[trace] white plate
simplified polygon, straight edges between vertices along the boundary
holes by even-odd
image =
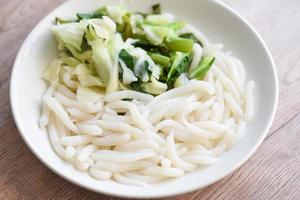
[[[219,180],[239,167],[253,154],[265,137],[271,125],[277,105],[278,93],[278,82],[274,63],[268,50],[261,38],[249,23],[231,9],[217,1],[205,0],[198,1],[192,0],[177,1],[173,0],[152,0],[142,1],[134,0],[125,2],[130,9],[140,11],[147,10],[155,3],[161,3],[164,12],[171,12],[179,19],[184,19],[199,29],[213,42],[220,42],[224,44],[225,50],[229,50],[245,64],[246,68],[247,78],[256,81],[255,100],[255,115],[253,119],[248,125],[243,138],[233,149],[223,155],[220,162],[204,169],[192,172],[180,178],[153,185],[148,189],[124,185],[110,181],[97,181],[86,174],[78,171],[69,164],[61,160],[54,152],[49,144],[48,137],[39,130],[38,123],[40,112],[41,98],[46,86],[42,79],[40,78],[46,67],[56,56],[56,43],[50,30],[54,17],[69,17],[74,16],[76,12],[88,12],[107,4],[117,4],[118,0],[72,0],[65,3],[53,11],[36,26],[27,38],[21,48],[15,62],[12,74],[10,92],[12,109],[15,120],[21,135],[34,154],[46,165],[57,174],[78,185],[91,190],[110,195],[133,198],[150,198],[163,197],[185,193],[204,187]]]

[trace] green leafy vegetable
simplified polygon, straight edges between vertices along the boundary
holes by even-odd
[[[193,48],[194,41],[190,39],[181,38],[177,37],[173,38],[168,38],[165,42],[165,44],[169,50],[174,51],[180,51],[185,53],[189,53],[192,52]]]
[[[155,63],[160,65],[164,67],[169,67],[171,59],[169,57],[162,55],[158,53],[149,53],[149,55],[151,58]]]
[[[140,90],[141,88],[144,92],[155,95],[158,95],[166,91],[168,88],[167,84],[160,82],[155,78],[152,76],[150,80],[151,80],[151,82],[143,83],[140,85]]]
[[[76,67],[75,72],[77,76],[81,86],[86,87],[98,86],[99,87],[105,87],[101,80],[98,76],[93,76],[91,71],[83,64],[80,64]]]
[[[169,52],[170,53],[168,49],[164,44],[158,45],[154,45],[149,42],[145,40],[140,40],[138,41],[134,43],[133,42],[133,46],[142,48],[144,50],[148,52],[158,53],[165,56],[169,56]]]
[[[148,68],[149,66],[149,62],[147,61],[143,61],[145,62],[141,62],[138,66],[137,64],[134,68],[134,74],[141,80],[143,81],[141,82],[147,82],[149,79],[149,72]]]
[[[163,83],[164,82],[159,82],[155,77],[151,76],[150,81],[145,83],[141,81],[140,80],[133,83],[131,83],[131,85],[132,89],[145,93],[153,94],[154,95],[158,95],[166,91],[168,88],[167,84]]]
[[[123,15],[122,19],[122,23],[117,24],[117,31],[121,33],[124,40],[126,40],[128,38],[132,37],[133,34],[131,25],[130,20],[131,14],[127,13],[128,14]]]
[[[70,19],[64,19],[57,17],[55,17],[55,23],[58,24],[72,23],[77,21],[78,20]]]
[[[195,79],[202,80],[205,76],[208,71],[211,67],[215,60],[215,58],[213,57],[204,57],[200,62],[200,63],[196,69],[190,74],[189,78],[191,79]]]
[[[107,16],[108,14],[106,7],[101,7],[103,8],[100,8],[94,12],[92,13],[77,13],[76,15],[78,19],[77,20],[79,21],[83,19],[89,19],[98,18],[102,18],[103,16]]]
[[[124,49],[122,49],[119,55],[119,57],[126,65],[129,69],[133,70],[134,66],[134,58]]]
[[[59,59],[55,59],[50,65],[47,69],[43,75],[43,78],[52,84],[54,84],[54,85],[58,83],[59,79],[59,72],[61,68],[62,62],[63,61]]]
[[[64,57],[61,59],[64,65],[65,63],[66,65],[71,67],[75,67],[80,64],[80,61],[72,57]]]
[[[115,76],[119,77],[118,76],[118,72],[114,68],[113,62],[110,56],[108,49],[105,44],[102,40],[97,40],[92,43],[93,55],[93,59],[96,64],[96,67],[98,74],[103,81],[107,88],[108,92],[116,91],[118,87],[118,81],[114,82],[111,80],[115,81]]]
[[[119,55],[119,62],[121,66],[122,70],[122,82],[125,84],[129,84],[138,80],[135,76],[132,70],[134,69],[134,58],[124,49],[122,49]]]
[[[180,74],[186,71],[187,71],[188,66],[190,62],[189,56],[187,54],[180,52],[176,52],[174,56],[173,57],[173,62],[171,67],[167,75],[167,81],[169,86],[172,86],[173,83]]]
[[[160,4],[156,4],[152,6],[152,10],[153,14],[161,14],[161,8]]]
[[[61,50],[67,45],[74,47],[76,50],[81,51],[81,45],[85,31],[86,27],[86,25],[85,23],[75,22],[73,23],[61,24],[57,25],[52,28],[53,31],[56,36],[59,45],[59,49]]]
[[[186,84],[191,79],[202,79],[210,68],[214,61],[214,57],[204,57],[195,69],[189,69],[191,52],[195,43],[202,44],[193,33],[189,33],[179,34],[185,24],[183,21],[175,21],[173,16],[169,14],[162,14],[160,4],[152,5],[152,12],[148,13],[139,13],[127,11],[122,5],[118,6],[108,6],[102,7],[95,11],[90,13],[77,13],[75,19],[67,19],[55,18],[56,24],[53,29],[58,45],[60,59],[52,64],[45,73],[44,78],[49,81],[53,80],[58,81],[61,66],[73,67],[75,72],[72,76],[76,76],[76,81],[79,81],[79,95],[82,100],[82,95],[87,95],[87,101],[93,102],[96,97],[92,93],[96,91],[95,88],[105,88],[107,94],[118,90],[131,89],[155,95],[159,95],[168,89]]]
[[[203,45],[201,41],[192,33],[183,33],[185,34],[180,34],[179,37],[193,40],[194,42],[200,44],[201,47],[203,47]]]

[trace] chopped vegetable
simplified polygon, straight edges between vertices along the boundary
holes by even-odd
[[[134,67],[134,58],[124,49],[122,49],[119,55],[120,59],[125,63],[128,68],[132,70]]]
[[[75,22],[78,20],[70,19],[64,19],[57,17],[55,19],[55,23],[58,24],[62,24]]]
[[[160,4],[156,4],[152,6],[152,10],[153,14],[161,14],[161,9]]]
[[[185,33],[180,35],[179,36],[179,37],[193,40],[194,42],[200,44],[201,47],[203,47],[203,45],[201,41],[192,33]]]
[[[103,87],[105,86],[102,82],[100,78],[96,76],[93,76],[91,71],[83,64],[80,64],[76,67],[75,72],[77,76],[81,86],[86,87],[90,87],[94,86]]]
[[[179,34],[185,25],[185,23],[180,21],[176,21],[174,16],[166,13],[162,14],[160,4],[152,5],[152,12],[148,13],[136,13],[127,11],[123,5],[102,7],[95,11],[90,13],[77,13],[75,19],[69,19],[55,18],[56,25],[52,28],[57,40],[60,58],[49,67],[44,76],[45,80],[59,79],[61,66],[68,67],[70,75],[75,80],[79,81],[80,90],[78,91],[81,96],[82,94],[94,97],[92,94],[95,88],[104,89],[109,93],[119,90],[126,89],[131,89],[155,95],[159,95],[169,89],[186,84],[191,79],[202,79],[210,68],[214,61],[213,55],[209,57],[204,57],[200,62],[200,58],[193,61],[191,66],[191,59],[194,45],[202,44],[193,33],[189,33]]]
[[[160,82],[154,78],[152,75],[151,80],[151,82],[143,83],[142,83],[140,87],[142,90],[143,91],[150,94],[157,95],[158,95],[166,91],[168,88],[167,84]]]
[[[108,14],[107,9],[104,7],[101,8],[92,13],[79,13],[75,14],[77,15],[77,20],[79,21],[83,19],[89,19],[98,18],[102,18],[103,16],[107,16]]]
[[[63,48],[67,45],[68,45],[75,48],[76,50],[81,51],[81,45],[85,31],[86,27],[86,24],[82,22],[75,22],[73,23],[61,24],[54,26],[52,30],[56,36],[58,44],[59,50],[63,50]]]
[[[181,38],[177,37],[178,38],[171,38],[166,40],[165,43],[168,49],[170,49],[172,51],[179,51],[183,52],[188,53],[192,52],[194,41],[190,39]]]
[[[186,71],[187,71],[188,66],[190,61],[189,58],[190,57],[186,54],[181,52],[176,52],[176,53],[173,59],[174,59],[171,67],[167,76],[167,80],[168,82],[173,81],[182,73]]]
[[[149,55],[151,58],[155,63],[160,65],[164,67],[169,67],[171,59],[169,57],[162,55],[158,53],[149,53]]]
[[[204,57],[200,62],[200,63],[196,69],[190,74],[189,78],[191,79],[195,79],[202,80],[205,76],[207,72],[211,67],[215,60],[215,58],[213,57]]]

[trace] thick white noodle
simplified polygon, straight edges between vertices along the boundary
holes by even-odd
[[[78,135],[74,136],[68,136],[62,137],[61,140],[60,138],[61,144],[66,145],[75,146],[80,145],[84,145],[90,143],[92,141],[92,137],[87,135]]]
[[[215,74],[216,76],[219,80],[223,87],[237,100],[241,99],[240,98],[240,95],[237,89],[234,84],[221,70],[216,67],[213,67],[212,70]]]
[[[92,140],[92,143],[99,146],[114,146],[118,145],[125,144],[130,141],[130,135],[128,134],[123,134],[121,135],[108,135],[104,137],[97,137]]]
[[[125,90],[127,91],[120,91],[109,94],[108,95],[104,97],[104,101],[107,102],[111,102],[118,101],[124,99],[136,99],[147,102],[151,101],[153,98],[153,96],[151,95],[139,92],[130,90]]]
[[[180,169],[171,167],[170,168],[166,168],[157,166],[153,167],[148,167],[140,172],[142,173],[142,174],[155,176],[172,177],[182,177],[180,176],[184,175],[184,171]]]
[[[58,93],[59,92],[70,99],[76,99],[76,94],[74,93],[70,90],[64,85],[60,84],[58,84],[57,89]]]
[[[112,162],[102,161],[100,160],[95,163],[94,167],[101,170],[113,172],[124,172],[135,171],[143,169],[150,166],[154,166],[155,165],[153,162],[144,160],[142,161],[138,161],[130,163],[119,163],[117,164]]]
[[[113,176],[116,181],[121,183],[129,185],[142,187],[145,188],[149,188],[150,186],[146,183],[142,181],[140,181],[133,179],[127,177],[122,175],[119,173],[114,173]]]
[[[131,114],[132,118],[132,119],[141,129],[145,130],[149,129],[153,129],[153,128],[152,124],[143,117],[137,108],[133,103],[124,101],[115,101],[117,102],[110,103],[107,105],[108,107],[113,109],[124,108],[129,110]]]
[[[211,95],[215,93],[215,89],[208,83],[203,81],[190,81],[188,84],[184,85],[181,87],[175,88],[164,93],[156,97],[152,100],[149,102],[148,107],[150,108],[157,103],[163,100],[169,99],[180,96],[188,94],[197,90],[207,92],[207,94]]]
[[[78,123],[76,124],[78,128],[80,133],[83,134],[95,136],[98,136],[102,134],[103,130],[99,126],[95,125],[88,124],[82,123]]]
[[[81,162],[87,162],[90,156],[97,148],[97,146],[92,144],[88,145],[81,149],[81,150],[78,154],[78,160]]]
[[[43,100],[47,105],[56,115],[65,125],[69,129],[76,133],[80,132],[79,131],[77,127],[74,124],[69,117],[67,113],[62,106],[55,98],[48,95],[45,95],[43,98]]]
[[[85,121],[85,123],[92,124],[96,124],[100,125],[103,129],[113,130],[114,131],[118,131],[122,133],[128,133],[134,137],[137,138],[141,138],[145,135],[143,131],[142,130],[135,127],[122,122],[107,121],[103,120],[88,120],[90,121]]]
[[[72,151],[70,154],[70,149],[68,154],[65,149],[62,145],[61,146],[60,140],[58,136],[57,130],[56,130],[54,122],[51,122],[51,120],[48,126],[48,132],[50,140],[50,141],[55,152],[62,158],[66,160],[70,159],[71,158],[75,155],[75,149],[71,150]]]
[[[96,167],[91,167],[89,170],[89,174],[93,177],[99,180],[107,180],[111,178],[112,177],[112,173],[108,171],[104,171],[96,169],[94,168]]]
[[[156,155],[156,154],[154,151],[150,150],[145,150],[137,152],[122,152],[107,150],[96,150],[91,156],[92,159],[96,161],[100,160],[117,163],[128,163],[137,161],[145,159],[150,158]]]
[[[202,47],[197,43],[196,42],[193,46],[193,56],[192,61],[190,65],[189,72],[191,72],[199,65],[202,55]]]
[[[140,139],[142,140],[130,141],[128,142],[123,144],[117,145],[116,146],[114,149],[114,150],[119,151],[131,151],[135,150],[137,151],[144,148],[148,149],[152,149],[157,152],[158,151],[160,150],[160,146],[155,142],[153,140],[147,139]]]
[[[121,122],[132,125],[134,123],[131,117],[129,116],[124,116],[116,115],[118,116],[111,115],[104,113],[102,116],[102,120],[113,121]]]
[[[167,179],[165,177],[161,176],[151,176],[143,175],[138,173],[130,172],[125,172],[127,173],[123,173],[126,177],[136,180],[142,181],[148,183],[148,184],[153,183],[159,182],[165,180],[163,179]]]
[[[166,148],[167,150],[167,154],[170,159],[175,167],[177,167],[186,171],[190,171],[194,169],[195,169],[196,166],[193,165],[182,160],[181,159],[177,154],[175,146],[173,132],[167,137],[167,144]]]
[[[80,120],[88,120],[93,118],[94,116],[92,114],[84,112],[76,108],[68,108],[66,109],[69,114],[73,117]]]
[[[92,105],[86,104],[82,102],[75,100],[69,99],[60,93],[59,92],[55,92],[55,96],[58,101],[63,105],[67,107],[80,109],[81,110],[86,112],[91,113],[99,112],[101,109],[102,108],[101,103],[97,105]]]

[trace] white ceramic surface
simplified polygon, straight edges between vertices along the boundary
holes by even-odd
[[[124,185],[111,181],[98,181],[86,174],[78,171],[69,164],[61,160],[54,152],[49,143],[47,135],[40,131],[38,125],[40,114],[41,97],[47,87],[40,77],[51,60],[56,57],[56,44],[50,30],[53,20],[56,16],[65,17],[71,17],[77,12],[87,12],[108,4],[117,4],[119,0],[72,0],[65,3],[53,11],[36,26],[27,38],[22,46],[16,59],[12,74],[10,91],[12,111],[18,128],[24,140],[35,155],[46,165],[57,174],[74,183],[90,190],[110,195],[133,198],[155,198],[181,194],[202,188],[219,180],[230,173],[241,165],[253,154],[265,137],[271,125],[277,105],[278,93],[278,85],[275,67],[270,54],[261,38],[253,28],[239,15],[234,11],[218,1],[206,0],[197,1],[193,0],[176,1],[172,0],[149,0],[145,1],[137,0],[124,0],[129,9],[141,11],[149,9],[151,5],[158,2],[162,4],[163,11],[172,13],[179,19],[183,19],[190,23],[200,30],[213,42],[220,42],[224,44],[225,50],[229,50],[246,65],[247,79],[256,81],[255,100],[255,116],[246,128],[245,135],[235,147],[223,155],[218,163],[202,170],[195,171],[180,178],[153,185],[148,189]]]

